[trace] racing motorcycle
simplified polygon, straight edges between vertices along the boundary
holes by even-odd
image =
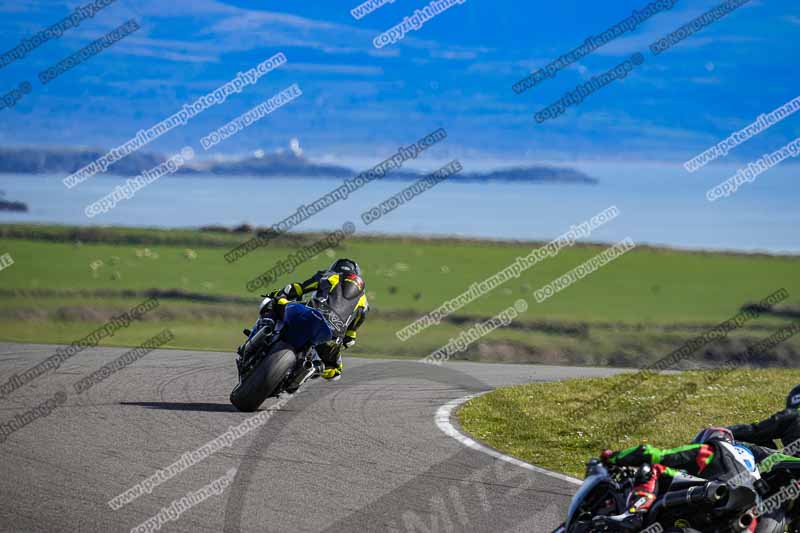
[[[642,525],[632,528],[612,517],[624,514],[629,495],[639,479],[646,477],[650,464],[636,468],[612,466],[604,466],[598,459],[593,459],[587,465],[585,480],[573,498],[568,509],[567,518],[553,533],[639,532],[658,533],[675,527],[690,531],[709,533],[743,532],[751,530],[757,518],[751,512],[758,499],[758,493],[767,491],[764,486],[730,486],[726,483],[707,480],[686,474],[677,475],[658,495]]]
[[[765,501],[775,497],[785,489],[791,485],[797,486],[800,482],[800,463],[790,462],[779,462],[770,468],[769,471],[761,474],[762,478],[765,482],[767,489],[763,497]],[[786,521],[786,531],[789,533],[800,533],[800,499],[789,499],[784,501],[781,505]]]
[[[239,411],[254,412],[268,397],[276,397],[285,392],[294,393],[307,381],[320,377],[326,367],[315,351],[316,332],[312,331],[305,332],[302,343],[287,343],[288,336],[283,334],[294,326],[289,319],[280,320],[273,314],[274,300],[268,296],[262,300],[259,309],[259,317],[252,331],[246,329],[242,332],[249,337],[237,357],[238,383],[230,394],[230,401]],[[341,344],[341,339],[337,339],[337,344]],[[291,338],[297,338],[296,332]]]

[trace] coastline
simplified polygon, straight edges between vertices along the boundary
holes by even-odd
[[[16,222],[0,221],[0,239],[21,239],[46,240],[54,242],[165,244],[199,245],[225,248],[239,244],[268,231],[268,227],[251,226],[246,224],[231,226],[210,225],[206,226],[129,226],[114,224],[98,226],[91,224],[81,225],[39,222]],[[371,231],[361,232],[350,239],[367,243],[394,243],[402,245],[422,244],[443,246],[458,245],[471,245],[497,248],[510,247],[524,247],[537,248],[545,245],[552,239],[517,239],[485,238],[461,235],[390,233]],[[646,251],[665,254],[718,255],[734,257],[756,257],[796,259],[800,252],[772,252],[765,250],[746,250],[684,247],[674,245],[651,243],[638,243],[637,248]],[[325,236],[325,231],[290,231],[285,235],[273,239],[277,246],[284,246],[301,241],[313,242]],[[587,240],[574,243],[573,248],[596,250],[608,248],[614,242],[599,240]],[[152,233],[176,233],[184,236],[166,241],[153,238]],[[122,241],[117,236],[119,231],[124,231],[130,240]]]

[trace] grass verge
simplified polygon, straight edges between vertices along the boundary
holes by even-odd
[[[457,416],[465,431],[496,449],[543,467],[581,478],[585,462],[606,448],[620,449],[644,442],[663,448],[688,443],[701,428],[712,425],[726,425],[760,420],[783,408],[787,392],[800,382],[800,370],[746,369],[730,371],[721,377],[702,371],[653,376],[600,410],[571,417],[564,414],[581,410],[592,399],[613,388],[622,377],[579,379],[560,382],[537,383],[500,389],[471,400],[458,411]]]
[[[403,343],[394,335],[397,331],[532,251],[538,243],[356,236],[343,242],[339,250],[327,250],[273,283],[273,288],[304,279],[340,255],[356,258],[364,269],[371,312],[352,354],[424,357],[467,329],[509,307],[520,297],[529,300],[528,310],[508,327],[497,329],[456,355],[456,359],[582,365],[643,366],[680,347],[684,342],[736,314],[747,303],[757,301],[781,287],[790,292],[785,305],[800,309],[800,257],[695,252],[639,247],[544,302],[536,304],[532,292],[604,250],[606,245],[578,245],[566,249],[464,306],[440,324],[428,328]],[[116,312],[121,312],[144,299],[141,293],[152,290],[179,292],[184,296],[160,299],[162,306],[142,323],[112,341],[146,340],[153,319],[176,332],[175,346],[231,351],[242,340],[241,329],[252,324],[260,297],[245,290],[245,283],[296,251],[295,237],[302,243],[315,239],[312,234],[285,236],[231,264],[224,259],[225,252],[251,235],[242,233],[102,227],[0,225],[0,254],[10,253],[15,263],[0,273],[0,339],[28,342],[66,342],[85,335]],[[764,315],[698,353],[694,362],[717,362],[766,336],[790,318]],[[800,353],[800,335],[765,353],[760,366],[792,366]]]

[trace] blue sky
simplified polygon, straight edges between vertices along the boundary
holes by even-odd
[[[166,153],[187,144],[199,147],[199,138],[296,81],[304,96],[221,145],[215,154],[242,154],[285,147],[296,136],[307,155],[316,160],[356,162],[380,159],[439,126],[447,129],[449,138],[436,157],[501,163],[586,160],[683,162],[764,113],[799,95],[800,4],[786,0],[755,0],[658,57],[649,53],[648,45],[718,3],[684,0],[521,96],[510,90],[514,82],[645,6],[648,1],[551,1],[469,0],[446,11],[395,44],[376,50],[371,40],[428,2],[416,0],[396,0],[358,21],[349,12],[360,0],[305,1],[119,0],[89,20],[0,71],[0,94],[28,79],[34,90],[13,108],[0,111],[0,145],[114,146],[177,111],[180,107],[275,53],[284,52],[289,62],[251,87],[155,142],[150,149]],[[60,19],[77,6],[88,3],[30,1],[0,4],[0,53]],[[647,61],[626,78],[603,89],[556,119],[537,125],[532,115],[583,81],[612,67],[635,52],[643,52]],[[35,75],[133,17],[142,29],[43,87]],[[800,113],[736,149],[726,161],[747,161],[800,136]]]

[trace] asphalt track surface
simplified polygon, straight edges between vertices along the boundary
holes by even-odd
[[[72,384],[127,351],[121,348],[95,348],[79,353],[54,370],[0,399],[0,425],[62,391],[67,400],[51,412],[9,435],[0,445],[0,532],[130,531],[188,492],[195,491],[236,468],[235,479],[223,492],[195,505],[159,529],[167,532],[419,531],[549,532],[561,522],[575,485],[503,462],[465,446],[443,433],[434,422],[437,409],[450,400],[510,384],[609,375],[612,369],[496,364],[450,363],[437,367],[410,361],[347,358],[344,377],[335,384],[316,380],[296,393],[263,425],[116,511],[106,502],[126,490],[253,415],[236,412],[227,400],[236,377],[231,353],[157,350],[78,395]],[[0,384],[54,354],[55,346],[0,343]],[[261,409],[276,403],[271,398]]]

